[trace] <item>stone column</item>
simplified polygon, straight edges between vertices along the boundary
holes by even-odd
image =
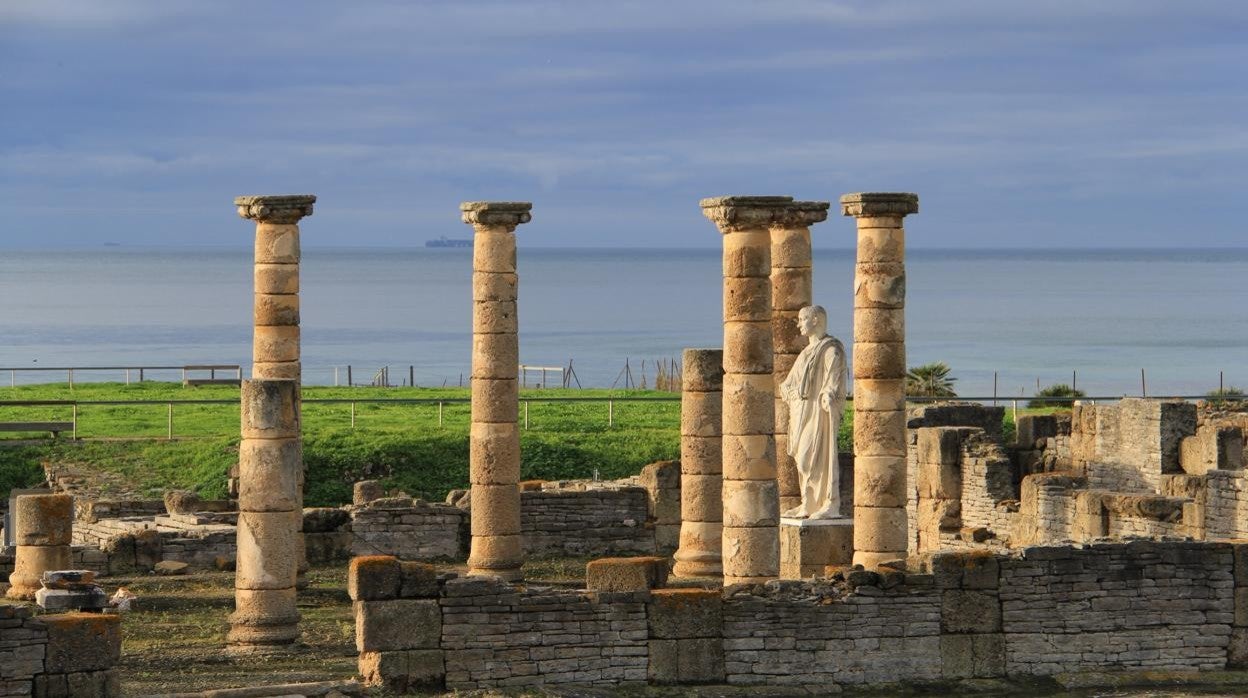
[[[252,378],[301,381],[299,312],[299,266],[300,258],[299,219],[312,214],[316,197],[312,195],[281,195],[277,196],[241,196],[234,199],[240,216],[256,221],[254,334]]]
[[[471,485],[471,543],[468,574],[494,575],[510,581],[522,578],[523,555],[520,522],[520,443],[518,427],[518,365],[517,278],[515,228],[531,219],[531,202],[464,202],[461,207],[463,221],[474,227],[473,280],[473,337],[471,379],[470,481]]]
[[[774,353],[773,381],[777,386],[784,381],[807,341],[796,329],[798,311],[812,304],[812,247],[809,226],[827,219],[830,202],[805,201],[793,203],[771,230],[771,247],[772,329]],[[775,432],[780,508],[782,512],[801,504],[801,490],[795,461],[787,453],[789,419],[788,408],[778,394],[775,401],[776,420]]]
[[[853,352],[855,484],[854,499],[854,562],[871,569],[891,560],[904,559],[907,555],[905,374],[906,366],[904,316],[905,286],[903,217],[918,210],[918,196],[907,193],[854,193],[840,198],[844,215],[856,217],[858,235],[854,298],[854,347]]]
[[[13,517],[15,553],[14,570],[9,577],[10,586],[6,593],[8,598],[34,602],[36,593],[42,588],[41,580],[44,572],[71,569],[71,552],[72,522],[74,513],[72,496],[64,494],[30,494],[16,496]]]
[[[722,577],[721,553],[722,543],[722,455],[721,440],[722,418],[723,350],[718,349],[685,349],[682,358],[681,455],[681,523],[678,550],[675,555],[674,575],[681,577]]]
[[[724,327],[722,445],[723,452],[722,491],[722,559],[725,584],[761,582],[779,576],[779,503],[776,470],[772,332],[771,328],[770,227],[788,210],[792,197],[719,197],[701,201],[704,214],[715,223],[724,237],[723,266]]]
[[[257,222],[254,259],[254,314],[252,379],[292,380],[301,384],[301,355],[299,277],[301,254],[299,220],[313,213],[315,195],[255,195],[236,197],[235,202],[240,216]],[[299,563],[298,588],[306,588],[306,550],[301,531],[296,544]],[[302,465],[300,467],[300,492],[303,485]],[[302,401],[297,384],[296,399]]]
[[[300,559],[302,512],[302,471],[299,384],[292,380],[244,380],[241,389],[241,425],[239,499],[239,516],[237,529],[236,610],[230,617],[229,646],[236,651],[271,651],[290,647],[299,636],[296,602],[296,578]]]

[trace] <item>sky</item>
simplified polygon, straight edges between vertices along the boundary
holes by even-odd
[[[239,194],[314,193],[320,201],[303,226],[305,246],[417,246],[436,236],[469,237],[457,214],[460,200],[532,200],[534,220],[520,229],[521,245],[580,247],[714,247],[719,235],[698,209],[699,198],[728,194],[781,194],[830,202],[853,190],[918,192],[921,212],[906,221],[914,247],[1240,247],[1248,213],[1248,4],[1238,0],[870,0],[480,1],[3,0],[0,4],[0,247],[127,245],[246,245],[252,232],[230,203]],[[837,215],[813,229],[817,247],[850,247],[854,226]]]

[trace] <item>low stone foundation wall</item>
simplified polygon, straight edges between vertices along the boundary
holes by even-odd
[[[922,562],[922,573],[852,571],[816,581],[779,581],[717,590],[644,588],[614,593],[510,585],[490,577],[435,576],[431,568],[414,573],[388,557],[353,563],[350,586],[357,603],[357,636],[361,649],[361,671],[372,684],[472,689],[570,684],[681,684],[794,685],[832,691],[841,686],[1047,676],[1074,671],[1211,670],[1242,666],[1248,654],[1248,614],[1248,544],[1140,541],[1069,548],[1032,547],[1013,557],[976,552],[936,554]]]
[[[120,659],[121,633],[120,616],[82,613],[34,616],[31,608],[0,603],[0,696],[32,696],[36,698],[56,698],[67,696],[78,698],[113,698],[121,695],[119,674],[115,666]]]

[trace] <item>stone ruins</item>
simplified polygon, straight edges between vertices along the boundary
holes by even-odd
[[[47,465],[48,490],[11,498],[12,547],[0,549],[0,571],[9,573],[9,598],[86,606],[99,602],[94,575],[234,569],[236,598],[227,641],[232,652],[292,651],[300,635],[296,597],[306,563],[347,565],[361,679],[390,692],[629,684],[775,686],[820,690],[936,683],[950,692],[1017,689],[1046,677],[1120,677],[1248,668],[1248,533],[1248,479],[1243,464],[1248,412],[1241,404],[1127,398],[1107,404],[1077,401],[1069,414],[1017,415],[1007,436],[1005,407],[955,402],[906,404],[904,218],[919,211],[913,193],[854,193],[839,200],[858,230],[855,278],[841,287],[853,294],[853,442],[839,457],[841,519],[797,521],[779,516],[800,500],[795,463],[786,454],[788,407],[775,393],[805,344],[794,320],[814,300],[810,226],[826,220],[831,204],[771,195],[705,198],[700,207],[722,235],[723,348],[684,350],[679,461],[654,463],[620,482],[520,480],[516,227],[531,220],[531,203],[467,202],[461,220],[473,226],[473,320],[469,491],[452,491],[443,503],[423,502],[369,480],[357,483],[352,504],[303,509],[299,313],[299,219],[312,213],[313,196],[255,196],[236,199],[240,214],[256,221],[254,378],[242,383],[239,464],[228,502],[169,492],[164,501],[91,499],[72,475]],[[117,696],[121,625],[109,614],[34,615],[30,606],[0,605],[0,695]],[[522,581],[526,557],[591,556],[582,588]],[[467,559],[467,574],[435,568]]]

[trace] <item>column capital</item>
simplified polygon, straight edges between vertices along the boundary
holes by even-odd
[[[844,216],[863,217],[892,216],[903,216],[918,212],[918,194],[898,192],[872,192],[870,193],[852,193],[843,195],[840,200]]]
[[[461,203],[462,221],[467,224],[483,227],[507,227],[512,229],[531,220],[532,202],[475,201]]]
[[[313,195],[252,195],[235,197],[234,203],[241,217],[267,223],[296,223],[303,217],[313,215],[313,206],[317,197]]]
[[[704,215],[718,226],[721,233],[725,233],[754,228],[767,228],[780,218],[793,202],[793,198],[788,196],[723,196],[703,199],[699,202]]]
[[[821,201],[793,201],[774,222],[774,226],[780,228],[791,228],[806,227],[827,220],[831,202]]]

